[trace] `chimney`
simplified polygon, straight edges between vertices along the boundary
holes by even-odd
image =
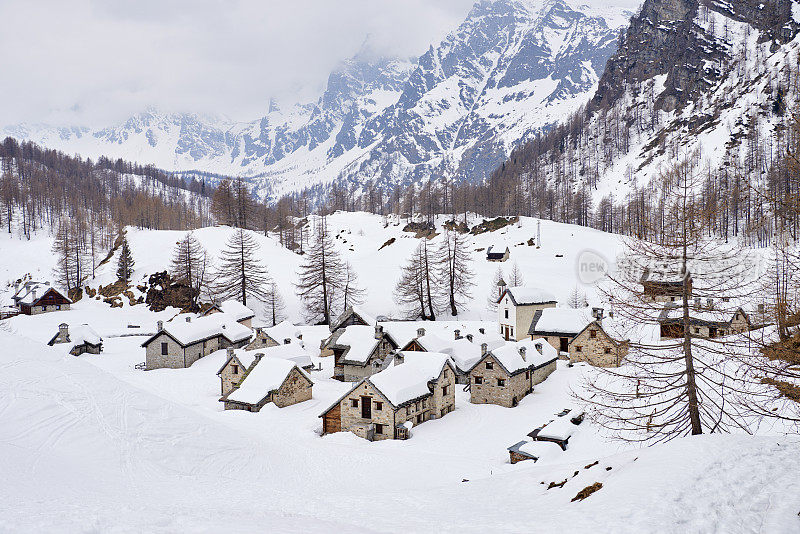
[[[603,317],[604,309],[602,308],[597,307],[593,307],[592,310],[592,317],[597,320],[601,321]]]
[[[694,301],[694,309],[696,310],[700,310],[701,308],[701,299],[699,298],[695,298]]]
[[[480,348],[481,346],[481,354],[482,356],[486,354],[488,351],[488,347],[487,343],[481,343]]]
[[[163,330],[163,321],[159,320],[158,322],[157,320],[157,331],[159,331],[159,332]]]
[[[228,358],[232,358],[234,355],[234,348],[232,347],[228,347],[227,350],[227,356]]]
[[[757,306],[757,310],[759,314],[763,314],[765,310],[765,306],[763,303],[759,303]]]
[[[461,339],[460,330],[461,329],[455,329],[454,332],[454,339],[456,340]]]
[[[400,365],[404,363],[404,356],[401,352],[397,352],[394,356],[394,365],[396,366]]]
[[[284,344],[287,345],[291,343],[291,338],[285,338],[284,340]]]
[[[478,329],[479,333],[481,334],[485,334],[485,329],[482,327]]]
[[[187,316],[185,319],[186,322],[189,323],[191,322],[191,316]]]
[[[473,341],[473,335],[470,333],[469,333],[465,336],[468,341],[471,342]]]
[[[706,300],[707,308],[710,310],[714,308],[714,300],[711,298],[707,298]]]
[[[381,339],[383,336],[383,326],[376,324],[375,327],[375,331],[374,335],[375,339]]]
[[[524,362],[525,360],[526,362],[526,347],[522,346],[518,349],[520,355]]]
[[[224,324],[223,324],[221,325],[221,329],[224,329],[222,330],[226,329],[226,325]]]
[[[264,356],[264,353],[258,353],[254,355],[254,360],[255,362],[259,362]]]
[[[32,291],[32,299],[35,301],[37,298],[37,290],[35,287]]]
[[[421,337],[425,336],[425,328],[418,328],[417,331],[417,337]]]
[[[59,337],[61,340],[68,341],[69,339],[68,324],[64,323],[60,323],[58,329],[59,327]]]
[[[539,354],[543,354],[543,346],[541,342],[538,342],[534,344],[535,348]]]
[[[49,287],[50,286],[50,282],[48,281],[47,280],[44,284],[44,285]]]

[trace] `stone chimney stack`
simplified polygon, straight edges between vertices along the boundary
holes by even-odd
[[[374,335],[375,339],[382,339],[383,335],[383,326],[376,324],[375,327],[375,331]]]
[[[482,356],[486,354],[488,351],[488,347],[487,343],[481,343],[480,348],[481,346],[481,354]]]
[[[228,358],[232,358],[234,355],[234,348],[232,347],[228,347],[227,350],[227,356]]]
[[[189,323],[191,322],[191,316],[187,316],[185,319],[186,322]]]
[[[526,362],[526,347],[522,346],[518,349],[520,355],[524,362],[525,360]]]
[[[604,314],[604,308],[595,307],[593,308],[592,309],[592,317],[599,322],[601,322],[603,318]]]
[[[256,353],[254,357],[255,362],[259,362],[264,356],[264,353]]]
[[[534,345],[538,353],[541,354],[543,353],[543,347],[541,342],[538,342]]]
[[[417,337],[421,337],[425,336],[425,328],[418,328],[417,331]]]
[[[455,329],[454,332],[454,339],[456,340],[461,339],[460,330],[461,329]]]
[[[68,341],[69,337],[68,324],[64,323],[60,323],[58,329],[59,327],[59,338],[63,341]]]
[[[714,300],[711,298],[707,298],[707,307],[709,310],[713,310],[714,308]],[[34,297],[35,299],[35,296]]]
[[[485,328],[482,328],[482,327],[478,329],[479,333],[481,334],[485,334]]]
[[[34,302],[37,298],[37,290],[35,287],[32,291],[32,299]]]
[[[159,320],[158,322],[157,320],[157,331],[159,332],[163,330],[163,321]]]
[[[396,366],[400,365],[404,363],[404,356],[402,352],[398,351],[394,356],[394,365]]]
[[[291,338],[285,338],[284,340],[284,344],[287,345],[289,345],[291,342]]]
[[[470,333],[469,333],[465,336],[468,341],[471,342],[473,341],[473,335]]]

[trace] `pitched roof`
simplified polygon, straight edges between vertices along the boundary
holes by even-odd
[[[531,325],[528,332],[529,335],[564,334],[575,335],[584,329],[588,324],[594,320],[589,309],[585,308],[576,309],[570,308],[546,308],[535,312]]]
[[[260,327],[260,331],[268,336],[276,342],[282,345],[285,339],[289,339],[293,342],[298,340],[300,333],[299,328],[288,320],[285,320],[273,326],[263,327],[257,323],[253,325]]]
[[[416,341],[426,352],[447,352],[452,345],[452,342],[445,341],[445,340],[434,334],[427,334],[413,339],[412,341]]]
[[[524,340],[516,342],[509,342],[502,346],[489,351],[473,364],[470,371],[488,357],[492,356],[510,376],[529,369],[537,369],[558,360],[558,352],[544,338],[536,340]],[[524,348],[525,356],[519,350]]]
[[[557,456],[564,452],[558,444],[547,441],[535,441],[523,440],[508,448],[509,451],[523,454],[537,460]]]
[[[378,344],[379,340],[375,338],[375,328],[371,326],[359,325],[352,325],[345,328],[343,332],[335,338],[334,345],[347,347],[342,358],[345,361],[354,362],[363,364],[367,362]]]
[[[537,432],[535,431],[535,437],[540,437],[563,441],[567,440],[576,432],[577,428],[570,420],[567,416],[566,417],[558,418],[548,424]]]
[[[286,380],[293,369],[297,369],[303,376],[313,383],[308,375],[293,362],[279,358],[264,358],[249,372],[237,388],[227,395],[226,400],[255,405],[259,403],[273,391],[278,390]]]
[[[19,304],[32,305],[46,294],[51,289],[63,297],[67,302],[72,303],[72,301],[59,291],[53,287],[47,282],[28,281],[14,294],[13,299],[15,303]],[[36,298],[34,298],[34,293],[36,294]]]
[[[689,312],[690,318],[690,324],[704,324],[727,325],[731,323],[737,312],[744,311],[739,308],[733,310],[729,309],[710,310],[708,309],[700,309],[690,306]],[[659,322],[663,323],[678,322],[683,320],[683,310],[682,306],[667,304],[661,311],[659,315]]]
[[[232,317],[224,313],[216,313],[210,315],[199,317],[191,321],[181,320],[177,318],[164,324],[162,331],[158,332],[143,343],[142,346],[146,346],[162,333],[171,337],[183,347],[221,335],[233,344],[249,339],[252,333],[249,328],[239,323]]]
[[[70,348],[85,344],[100,345],[103,341],[100,335],[92,328],[87,324],[82,324],[82,325],[72,328],[68,332],[68,341]],[[53,344],[59,333],[56,333],[50,341],[49,344]]]
[[[350,306],[330,325],[330,330],[333,331],[341,327],[341,326],[351,315],[355,315],[365,325],[373,325],[377,324],[377,320],[371,315],[367,313],[364,309],[359,306]]]
[[[233,299],[228,299],[210,308],[202,315],[210,315],[215,309],[232,317],[237,321],[241,321],[252,318],[256,315],[252,310],[243,304]]]
[[[557,301],[554,295],[540,288],[524,286],[519,286],[515,287],[510,287],[506,288],[498,299],[499,303],[507,293],[514,304],[518,306],[523,305],[529,305],[549,303],[556,303]]]

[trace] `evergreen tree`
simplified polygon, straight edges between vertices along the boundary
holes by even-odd
[[[122,239],[122,243],[120,249],[120,254],[117,263],[117,270],[116,272],[118,280],[129,282],[134,270],[134,261],[125,235],[123,232]]]

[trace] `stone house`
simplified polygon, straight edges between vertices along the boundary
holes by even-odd
[[[226,361],[217,373],[220,378],[221,386],[221,396],[225,396],[236,387],[237,387],[243,378],[265,354],[230,347],[226,349]]]
[[[320,349],[320,356],[331,356],[333,353],[330,347],[332,338],[339,332],[349,326],[373,326],[377,325],[377,319],[369,314],[359,306],[350,306],[345,309],[343,313],[332,322],[329,326],[331,333],[329,337],[321,342]]]
[[[528,333],[531,339],[543,338],[555,348],[566,359],[568,355],[570,341],[589,324],[592,320],[598,316],[602,317],[602,309],[596,308],[592,310],[586,309],[562,308],[546,308],[535,312]]]
[[[688,284],[688,294],[691,299],[693,286],[691,274],[685,276],[676,268],[667,264],[662,264],[652,268],[646,267],[643,272],[640,280],[645,298],[654,302],[674,302],[682,300],[684,281]]]
[[[236,409],[257,412],[265,405],[270,402],[281,408],[311,399],[312,395],[313,382],[309,376],[293,362],[277,358],[263,358],[257,359],[238,384],[219,400],[224,403],[225,410]]]
[[[526,396],[533,391],[533,386],[543,381],[556,369],[558,357],[556,350],[543,339],[510,343],[490,351],[482,344],[482,356],[469,371],[470,402],[477,404],[491,403],[506,407],[515,407]]]
[[[559,444],[547,441],[534,441],[524,440],[515,444],[508,448],[511,464],[515,464],[521,461],[531,460],[535,462],[542,458],[547,458],[555,456],[564,451]]]
[[[499,262],[504,262],[508,260],[510,256],[510,251],[508,247],[503,248],[502,246],[490,245],[487,250],[486,255],[488,261]]]
[[[555,420],[540,428],[538,428],[527,434],[534,441],[555,443],[563,450],[567,449],[569,440],[578,428],[567,417],[555,419]]]
[[[323,420],[323,435],[347,430],[367,440],[405,439],[409,438],[409,429],[432,419],[443,417],[455,408],[455,369],[448,355],[435,353],[399,352],[394,365],[367,378],[361,380],[320,415]]]
[[[246,349],[250,350],[271,347],[286,344],[298,344],[302,346],[302,334],[296,325],[287,320],[285,320],[273,326],[268,326],[260,324],[255,324],[255,333],[253,339]]]
[[[58,344],[69,344],[70,348],[69,353],[76,356],[84,353],[99,354],[102,352],[102,338],[89,325],[85,324],[75,328],[70,333],[69,325],[62,322],[59,326],[58,332],[47,344],[51,346]]]
[[[342,381],[357,381],[370,376],[388,367],[392,359],[392,353],[399,347],[392,337],[386,333],[381,325],[370,326],[358,325],[352,325],[336,330],[328,340],[327,344],[323,346],[323,350],[329,350],[334,356],[334,367],[333,378]]]
[[[403,346],[400,350],[405,351],[436,352],[447,353],[451,347],[451,343],[446,341],[435,334],[426,333],[425,328],[418,328],[416,337],[411,340]]]
[[[22,284],[16,284],[16,291],[12,298],[15,306],[21,314],[30,315],[34,315],[51,312],[69,310],[72,301],[63,294],[51,286],[49,282],[43,282],[29,281]]]
[[[214,304],[204,312],[200,316],[206,316],[217,313],[224,313],[238,322],[243,325],[252,328],[252,320],[256,314],[252,310],[243,304],[235,300],[229,299],[218,304]]]
[[[618,324],[609,319],[592,321],[569,343],[569,358],[571,363],[584,362],[600,367],[618,367],[627,355],[629,348],[629,340],[624,338]]]
[[[159,368],[187,368],[199,359],[221,349],[230,347],[239,348],[247,344],[252,333],[250,329],[223,313],[217,313],[193,319],[188,315],[183,322],[178,319],[165,323],[158,321],[158,331],[142,344],[146,352],[145,368],[149,370]]]
[[[556,307],[557,302],[554,296],[550,293],[534,287],[510,287],[505,289],[498,300],[498,313],[499,333],[506,340],[519,341],[527,337],[535,312],[543,309]]]
[[[751,323],[748,315],[742,308],[738,308],[733,311],[712,309],[713,305],[703,309],[697,300],[690,310],[689,325],[693,336],[705,338],[715,338],[745,332],[751,329]],[[681,306],[668,304],[661,312],[658,319],[660,330],[660,335],[662,339],[680,338],[684,337],[684,329],[683,310]]]

